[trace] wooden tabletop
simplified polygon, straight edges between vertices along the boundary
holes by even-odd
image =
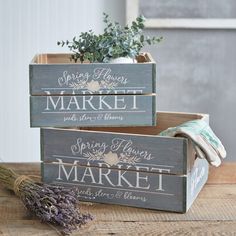
[[[236,236],[236,163],[226,163],[218,168],[211,168],[208,183],[201,192],[191,208],[186,214],[173,213],[119,206],[115,205],[95,204],[82,203],[81,208],[82,211],[88,211],[96,216],[96,220],[73,234],[71,235],[166,235],[223,235]],[[0,186],[0,235],[9,236],[34,236],[59,235],[50,226],[39,222],[36,217],[31,216],[23,206],[18,198],[11,192]],[[14,169],[19,173],[24,174],[39,175],[40,165],[36,163],[32,164],[8,164],[6,165]]]

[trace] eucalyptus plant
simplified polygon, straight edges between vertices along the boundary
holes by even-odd
[[[78,38],[74,37],[71,41],[61,41],[57,42],[58,45],[65,46],[66,44],[72,53],[71,59],[76,62],[79,60],[82,62],[86,61],[93,62],[109,62],[110,59],[114,59],[120,57],[127,57],[134,58],[139,55],[142,48],[146,45],[150,45],[158,43],[162,40],[162,37],[152,37],[144,36],[143,32],[145,19],[143,15],[136,18],[136,20],[132,22],[131,26],[125,25],[127,26],[123,27],[117,22],[112,22],[108,14],[103,13],[105,26],[103,34],[96,35],[92,30],[85,32],[81,33]]]

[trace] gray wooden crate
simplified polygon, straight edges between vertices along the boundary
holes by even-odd
[[[68,185],[78,185],[79,189],[79,196],[81,200],[87,201],[125,205],[146,208],[172,211],[179,212],[186,212],[189,208],[205,183],[208,176],[208,163],[204,159],[195,158],[191,142],[184,138],[176,138],[162,137],[158,136],[159,132],[169,127],[178,125],[186,121],[194,119],[203,119],[208,121],[208,116],[200,114],[170,113],[158,112],[159,125],[152,127],[134,127],[124,128],[120,127],[100,128],[89,128],[67,129],[45,128],[41,129],[41,146],[42,168],[42,175],[44,182]]]
[[[31,127],[56,127],[89,126],[150,126],[155,125],[156,119],[156,63],[149,54],[146,53],[139,57],[138,63],[130,64],[94,63],[74,63],[69,60],[70,54],[44,54],[36,55],[29,67],[30,83],[30,105]]]

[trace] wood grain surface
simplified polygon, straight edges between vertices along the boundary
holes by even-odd
[[[156,64],[149,53],[146,53],[142,56],[138,57],[138,63],[128,63],[124,64],[116,63],[75,63],[69,59],[72,54],[42,54],[36,55],[29,67],[30,95],[45,95],[47,90],[53,95],[60,95],[62,90],[66,95],[75,94],[100,94],[102,90],[104,92],[109,90],[109,95],[116,94],[118,90],[121,91],[122,89],[124,94],[133,94],[135,89],[137,94],[144,94],[155,93],[156,89]],[[100,85],[98,89],[94,90],[90,90],[91,86],[95,82]]]
[[[152,94],[148,95],[114,95],[78,96],[30,96],[30,121],[31,127],[73,127],[77,126],[82,127],[87,126],[91,127],[102,126],[118,126],[116,127],[125,126],[151,126],[156,125],[156,94]]]
[[[119,206],[102,204],[95,204],[81,203],[81,210],[90,212],[96,216],[96,220],[92,223],[78,231],[73,233],[73,235],[227,235],[232,236],[236,235],[236,177],[235,173],[236,167],[236,163],[224,163],[220,168],[210,168],[210,174],[208,182],[200,193],[190,210],[185,214],[172,213]],[[40,223],[37,218],[29,214],[20,201],[13,193],[0,186],[0,235],[9,236],[13,236],[17,235],[21,236],[33,235],[37,236],[58,235],[56,231],[48,225]],[[39,175],[40,167],[39,163],[29,164],[5,164],[14,169],[21,174]]]

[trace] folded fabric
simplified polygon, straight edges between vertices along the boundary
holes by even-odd
[[[195,149],[196,153],[199,158],[205,158],[209,163],[210,164],[214,166],[218,166],[221,164],[221,160],[226,157],[226,151],[224,147],[219,139],[214,133],[207,123],[205,121],[201,120],[193,120],[184,123],[176,127],[171,127],[163,131],[158,135],[163,136],[168,136],[172,137],[176,136],[180,136],[188,138],[192,141],[194,149]]]

